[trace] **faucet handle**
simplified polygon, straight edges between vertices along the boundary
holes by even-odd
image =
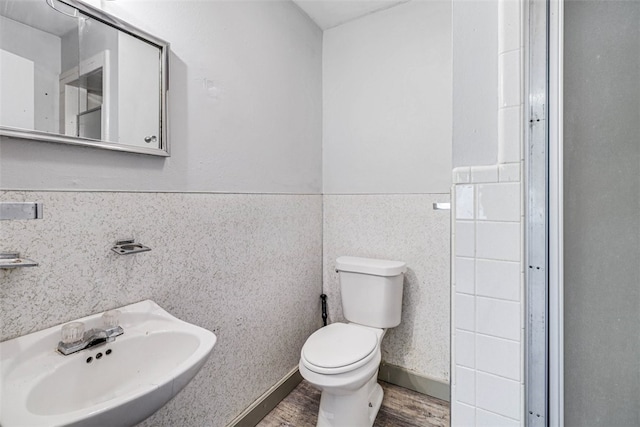
[[[62,343],[67,344],[74,343],[79,341],[83,339],[83,335],[85,330],[85,325],[81,322],[72,322],[63,326],[61,330],[61,339]]]
[[[118,310],[110,310],[105,312],[102,316],[103,324],[104,328],[108,330],[109,329],[115,328],[119,326],[119,320],[121,312]]]

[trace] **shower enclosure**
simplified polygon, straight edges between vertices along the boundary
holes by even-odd
[[[565,0],[556,2],[532,2],[530,21],[530,46],[546,45],[547,57],[543,65],[530,57],[530,82],[543,74],[548,77],[545,96],[546,144],[544,152],[546,228],[545,245],[546,299],[528,302],[529,315],[545,310],[545,342],[535,347],[529,339],[527,372],[529,376],[541,357],[546,357],[545,384],[527,390],[528,408],[534,409],[536,396],[544,394],[547,407],[541,410],[545,424],[553,426],[640,426],[640,1]],[[541,168],[541,161],[530,155],[528,165],[530,171]],[[528,133],[530,154],[535,144],[535,132]],[[529,185],[528,194],[535,193],[536,187]],[[537,104],[530,96],[531,110]],[[545,19],[540,18],[542,9],[546,11]],[[534,29],[544,24],[544,31]]]

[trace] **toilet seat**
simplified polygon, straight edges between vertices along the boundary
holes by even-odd
[[[366,364],[375,356],[378,345],[378,337],[372,329],[352,324],[338,323],[333,323],[316,331],[308,338],[301,351],[301,360],[305,367],[314,372],[322,374],[338,374],[354,370]]]

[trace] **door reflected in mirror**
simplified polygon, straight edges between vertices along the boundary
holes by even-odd
[[[23,138],[91,145],[98,147],[168,156],[166,132],[167,56],[168,44],[83,3],[73,0],[0,0],[0,134]]]
[[[111,97],[109,93],[109,87],[105,88],[105,83],[109,80],[108,50],[96,56],[61,74],[59,83],[60,91],[60,131],[66,135],[99,140],[111,141],[108,123],[108,101]]]

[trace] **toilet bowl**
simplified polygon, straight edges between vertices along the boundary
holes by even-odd
[[[372,427],[383,398],[382,388],[377,382],[378,369],[381,361],[381,343],[387,328],[395,327],[400,323],[403,282],[403,277],[406,267],[403,262],[351,257],[341,257],[336,260],[336,270],[340,276],[343,315],[349,323],[333,323],[318,330],[309,337],[302,348],[299,369],[302,376],[311,384],[322,391],[317,423],[317,427]]]
[[[302,350],[299,368],[301,375],[311,384],[322,391],[317,427],[368,427],[372,426],[382,401],[383,395],[381,387],[377,382],[378,369],[381,361],[381,342],[386,330],[348,323],[334,323],[317,331],[309,337]]]

